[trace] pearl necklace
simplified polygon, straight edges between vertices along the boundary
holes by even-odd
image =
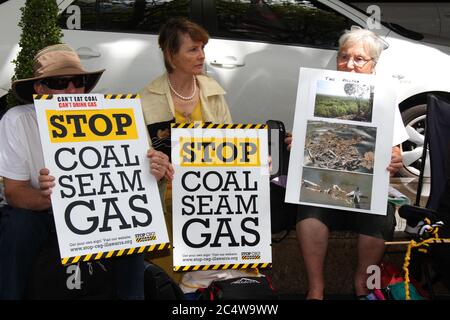
[[[169,87],[174,94],[178,97],[183,100],[188,101],[192,100],[196,93],[196,91],[197,89],[195,76],[192,76],[193,80],[193,92],[191,96],[186,97],[178,93],[173,87],[170,81],[169,76],[166,78],[168,79],[168,83]]]

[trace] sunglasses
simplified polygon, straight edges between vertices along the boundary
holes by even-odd
[[[83,75],[76,75],[78,76],[66,77],[55,77],[42,79],[40,82],[50,89],[57,90],[61,90],[66,89],[69,85],[69,83],[72,83],[76,88],[80,88],[85,87],[86,83],[86,77]]]

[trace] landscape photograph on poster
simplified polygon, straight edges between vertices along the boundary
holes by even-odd
[[[374,86],[360,83],[348,82],[339,82],[323,80],[318,80],[317,83],[314,110],[314,116],[316,117],[342,119],[343,120],[367,122],[372,122],[374,90]]]
[[[376,137],[377,128],[372,127],[322,121],[314,121],[308,120],[307,124],[304,153],[303,166],[335,170],[373,174]]]
[[[303,167],[301,184],[300,201],[309,203],[351,208],[355,208],[367,210],[371,210],[371,199],[373,180],[373,175],[369,174],[347,172],[325,169],[320,169],[308,167]]]

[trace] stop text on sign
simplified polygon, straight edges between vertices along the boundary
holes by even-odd
[[[72,110],[68,111],[52,110],[46,110],[46,117],[49,129],[50,139],[51,143],[75,142],[98,141],[123,140],[138,139],[137,131],[133,109],[107,109],[105,110]]]
[[[200,138],[196,137],[180,137],[180,166],[260,166],[259,142],[259,138],[227,138],[205,137]]]

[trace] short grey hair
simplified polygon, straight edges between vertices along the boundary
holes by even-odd
[[[377,62],[380,56],[383,49],[387,48],[387,43],[376,34],[369,30],[358,27],[353,27],[349,30],[345,30],[344,34],[339,38],[339,52],[344,49],[349,47],[355,44],[355,43],[362,42],[364,47],[372,59]]]

